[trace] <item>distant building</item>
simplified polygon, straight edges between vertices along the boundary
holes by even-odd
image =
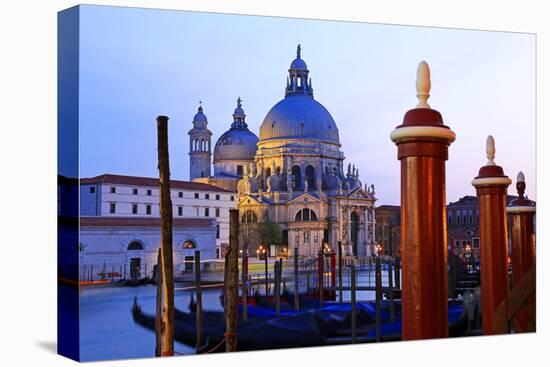
[[[107,174],[80,180],[80,202],[81,228],[81,244],[84,250],[81,257],[81,262],[92,258],[90,254],[97,252],[104,254],[98,257],[120,256],[124,257],[130,243],[135,240],[147,251],[153,251],[146,256],[152,256],[156,262],[156,251],[160,243],[160,225],[158,219],[160,215],[158,178],[153,178]],[[229,210],[235,207],[236,195],[221,188],[201,183],[172,180],[171,185],[174,226],[174,248],[190,250],[195,248],[201,250],[203,259],[219,258],[229,242]]]
[[[480,237],[479,230],[479,201],[477,196],[471,196],[467,195],[454,202],[450,202],[447,206],[447,219],[448,251],[460,255],[465,255],[469,250],[474,256],[479,256]],[[518,196],[507,195],[507,205]],[[510,227],[508,222],[508,229]]]
[[[399,256],[401,249],[401,217],[400,206],[390,205],[381,205],[375,209],[376,215],[376,243],[381,245],[381,254],[391,256]]]

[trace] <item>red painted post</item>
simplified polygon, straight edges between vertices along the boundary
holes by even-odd
[[[487,164],[481,168],[477,177],[471,183],[475,186],[479,202],[480,259],[483,331],[485,335],[494,334],[493,327],[495,316],[495,311],[500,304],[506,300],[508,290],[507,247],[508,249],[506,214],[506,208],[507,188],[512,181],[504,173],[502,168],[494,163],[495,146],[493,136],[488,136],[487,141]]]
[[[336,298],[336,253],[332,250],[331,249],[330,256],[330,263],[331,287],[330,298],[333,302]]]
[[[517,177],[517,181],[516,186],[518,194],[518,198],[512,200],[507,208],[507,213],[509,217],[511,226],[510,233],[511,237],[512,269],[512,287],[516,286],[525,275],[536,264],[535,247],[534,220],[536,209],[535,203],[524,196],[526,186],[524,174],[520,172]],[[536,308],[536,295],[534,294],[529,300],[527,304],[519,310],[513,322],[514,332],[535,332]]]
[[[324,278],[325,269],[324,266],[324,252],[322,249],[319,251],[318,258],[318,291],[319,301],[320,307],[323,307],[325,279]]]
[[[448,127],[444,125],[441,114],[427,104],[431,82],[428,64],[423,61],[418,66],[416,86],[419,102],[415,109],[410,110],[405,114],[403,124],[399,126],[390,134],[398,149],[398,158],[401,162],[401,245],[403,274],[402,279],[402,340],[409,340],[448,337],[447,273],[446,264],[447,244],[445,181],[445,162],[448,157],[448,147],[455,139],[455,133]]]

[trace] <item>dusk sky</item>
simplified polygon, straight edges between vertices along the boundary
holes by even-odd
[[[302,44],[302,57],[310,69],[315,98],[329,110],[337,124],[345,158],[359,169],[362,183],[375,184],[378,204],[399,204],[400,172],[396,147],[389,137],[392,130],[400,124],[406,111],[416,106],[416,67],[422,59],[430,64],[432,85],[429,104],[442,113],[445,122],[458,136],[450,148],[447,166],[447,201],[455,201],[465,195],[476,195],[471,181],[485,162],[485,142],[487,135],[492,134],[496,142],[496,161],[513,180],[509,193],[514,194],[517,171],[525,172],[528,196],[535,200],[535,35],[527,34],[279,18],[92,6],[81,6],[80,53],[80,177],[111,173],[154,177],[158,175],[156,144],[156,116],[161,114],[170,116],[169,129],[170,160],[172,179],[189,179],[188,131],[201,99],[213,135],[212,145],[231,124],[237,97],[242,97],[249,127],[258,136],[260,125],[270,108],[283,98],[288,68],[295,56],[297,43]]]

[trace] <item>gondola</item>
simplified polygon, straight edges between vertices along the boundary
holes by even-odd
[[[274,318],[263,306],[248,307],[248,320],[243,322],[240,317],[238,323],[237,350],[241,351],[346,344],[351,343],[351,305],[347,303],[332,303],[318,309],[310,309]],[[221,352],[225,350],[223,345],[225,328],[224,313],[215,311],[203,311],[203,344],[197,351],[198,353]],[[357,343],[376,342],[376,325],[373,302],[359,302],[356,307]],[[175,309],[175,340],[195,348],[196,340],[196,313],[186,312]],[[401,328],[400,305],[396,301],[394,319],[390,320],[389,310],[381,306],[381,340],[386,341],[401,340]],[[463,336],[467,328],[467,322],[463,306],[457,302],[449,302],[449,336]],[[155,326],[155,316],[143,313],[135,298],[132,311],[134,322],[152,331]]]

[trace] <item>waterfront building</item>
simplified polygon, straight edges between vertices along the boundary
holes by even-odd
[[[346,256],[369,256],[373,254],[375,239],[375,196],[374,185],[364,186],[354,165],[348,164],[345,171],[343,154],[337,125],[330,113],[323,105],[314,99],[312,83],[306,63],[301,57],[301,49],[298,45],[296,57],[290,65],[284,96],[267,114],[260,127],[257,149],[248,166],[243,166],[243,178],[238,181],[237,188],[239,196],[238,207],[243,222],[275,222],[283,229],[283,250],[291,254],[296,246],[300,256],[315,256],[325,243],[334,250],[340,240]],[[252,254],[259,244],[252,244]]]
[[[325,243],[335,251],[338,242],[342,243],[344,254],[348,256],[370,256],[374,254],[375,234],[375,195],[374,186],[363,185],[359,177],[359,170],[349,163],[346,171],[337,124],[329,111],[314,98],[312,83],[306,63],[301,57],[301,49],[298,45],[296,57],[290,65],[284,96],[267,114],[259,128],[259,137],[249,130],[242,102],[239,96],[230,129],[220,136],[215,145],[213,156],[213,176],[204,176],[211,170],[205,166],[210,158],[211,134],[207,127],[208,122],[201,105],[193,120],[193,127],[190,131],[190,179],[222,188],[238,195],[237,206],[243,223],[273,222],[279,225],[282,231],[283,243],[269,255],[291,254],[296,246],[301,256],[315,256]],[[270,244],[250,243],[249,252],[254,254],[258,246]]]
[[[81,178],[80,183],[80,217],[81,236],[79,242],[81,270],[93,266],[97,269],[105,265],[109,271],[114,267],[118,272],[125,263],[127,269],[139,263],[144,271],[144,264],[150,264],[148,269],[152,271],[152,265],[156,263],[157,250],[160,244],[160,214],[158,178],[153,178],[107,174],[90,178]],[[184,264],[191,262],[196,250],[200,250],[202,259],[207,260],[221,257],[224,248],[228,247],[229,229],[229,210],[235,207],[236,195],[221,188],[201,183],[175,180],[171,180],[171,197],[173,209],[174,227],[173,232],[174,242],[175,270],[177,274],[190,269]]]
[[[447,213],[448,251],[457,255],[470,256],[471,253],[476,259],[479,255],[480,245],[479,222],[479,200],[477,196],[467,195],[454,202],[450,202],[447,206]],[[507,206],[509,203],[518,196],[507,195]]]
[[[379,253],[382,255],[393,256],[400,256],[401,224],[401,211],[400,206],[390,205],[381,205],[375,209],[376,217],[376,236],[377,246],[380,245]]]

